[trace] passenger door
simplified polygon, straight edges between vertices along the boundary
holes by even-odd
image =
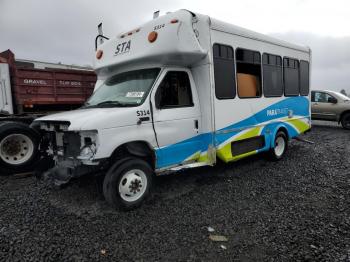
[[[153,90],[151,99],[153,107],[153,119],[156,136],[159,147],[157,151],[157,168],[160,168],[193,162],[199,158],[201,145],[199,137],[200,129],[200,108],[197,94],[193,79],[189,70],[171,69],[165,69],[162,74],[156,85],[157,88]]]
[[[11,91],[9,68],[8,64],[2,63],[0,63],[0,111],[6,112],[10,114],[13,114],[12,96]]]
[[[335,121],[336,119],[336,105],[335,101],[337,101],[337,99],[325,92],[315,91],[313,91],[311,101],[312,99],[312,118],[315,119],[326,120],[330,120]]]

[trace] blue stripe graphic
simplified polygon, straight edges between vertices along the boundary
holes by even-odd
[[[234,129],[240,129],[257,125],[266,122],[289,116],[288,115],[288,111],[292,110],[294,115],[305,117],[310,117],[309,112],[309,101],[307,97],[291,97],[285,99],[262,110],[256,114],[246,119],[228,126],[217,131],[226,131]],[[187,158],[199,151],[203,152],[207,151],[209,145],[212,144],[212,138],[214,134],[211,132],[201,134],[177,143],[156,150],[157,160],[156,168],[161,168],[182,163]],[[237,130],[237,131],[230,132],[223,134],[215,135],[215,145],[216,147],[233,136],[241,132]],[[263,128],[262,132],[267,138],[266,131],[267,129],[271,131],[276,129],[282,122],[274,122],[268,124]],[[300,134],[292,127],[288,124],[282,124],[288,131],[290,137],[294,137]],[[270,141],[266,141],[266,148],[261,150],[268,150],[270,147]]]

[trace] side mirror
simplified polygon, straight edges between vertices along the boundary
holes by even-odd
[[[338,101],[336,98],[332,97],[328,97],[328,103],[331,103],[336,104]]]

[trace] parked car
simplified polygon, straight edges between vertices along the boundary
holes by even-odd
[[[335,121],[342,124],[343,128],[350,130],[350,98],[338,92],[326,90],[323,91],[317,90],[311,92],[311,98],[312,104],[311,108],[312,112],[312,119],[318,120]]]

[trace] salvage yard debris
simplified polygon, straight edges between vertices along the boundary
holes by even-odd
[[[214,228],[210,227],[206,228],[208,229],[208,232],[214,232],[215,231]]]
[[[228,240],[228,238],[224,236],[220,235],[209,235],[209,239],[215,242],[227,242]]]
[[[226,250],[228,248],[224,245],[220,245],[220,247],[224,250]]]

